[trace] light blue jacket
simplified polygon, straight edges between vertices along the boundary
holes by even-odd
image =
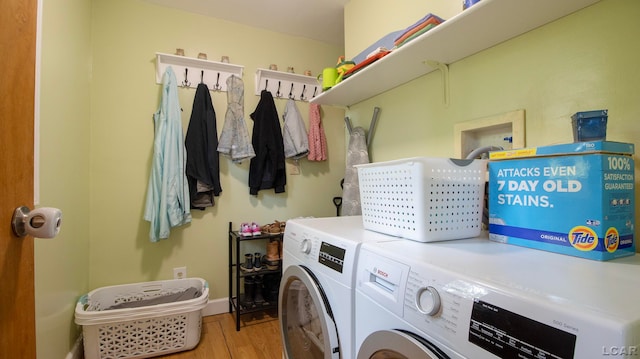
[[[152,169],[148,185],[146,204],[144,219],[150,222],[150,241],[155,242],[169,237],[171,227],[179,226],[191,222],[189,191],[185,173],[186,155],[179,103],[177,92],[177,82],[173,69],[169,66],[163,75],[162,102],[159,108],[154,114],[155,136]]]

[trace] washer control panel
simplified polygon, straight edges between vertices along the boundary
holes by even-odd
[[[346,251],[345,249],[323,241],[320,245],[318,260],[319,263],[324,265],[340,273],[343,273],[345,255]]]
[[[457,354],[456,358],[490,359],[503,358],[538,359],[564,358],[575,359],[614,356],[629,358],[640,354],[640,315],[637,309],[637,299],[640,295],[640,256],[620,258],[614,261],[586,261],[580,258],[524,249],[518,246],[508,246],[481,238],[464,240],[424,243],[407,240],[363,244],[360,249],[357,270],[356,300],[362,304],[371,303],[386,310],[378,318],[362,318],[368,327],[401,329],[412,332],[438,347],[449,348]]]
[[[315,273],[320,273],[351,287],[353,286],[353,273],[355,269],[355,256],[357,251],[358,243],[329,235],[317,230],[306,228],[293,221],[287,225],[287,230],[284,236],[284,252],[283,265],[289,265],[293,263],[299,264],[309,268]]]
[[[433,274],[433,271],[417,271],[413,267],[409,272],[405,294],[404,302],[405,306],[405,319],[410,323],[421,329],[427,328],[431,331],[436,331],[442,333],[446,333],[455,335],[463,327],[464,315],[463,302],[461,297],[450,290],[450,283],[446,277],[437,279]]]
[[[493,357],[489,353],[498,357],[531,359],[544,358],[573,358],[577,338],[576,334],[519,314],[512,310],[505,309],[505,305],[512,305],[519,302],[516,298],[510,298],[479,282],[466,279],[459,275],[453,276],[448,271],[433,267],[414,264],[409,272],[404,300],[404,319],[424,332],[428,333],[441,342],[451,347],[462,348],[483,348],[486,352],[486,357]]]

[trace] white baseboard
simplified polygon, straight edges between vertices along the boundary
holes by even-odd
[[[214,299],[212,300],[210,299],[207,304],[202,310],[202,315],[205,316],[217,315],[218,314],[227,313],[229,309],[229,299],[226,297],[222,298]],[[80,335],[75,342],[73,347],[70,352],[66,355],[65,359],[83,359],[84,353],[82,342],[82,335]]]
[[[223,297],[225,298],[221,298],[209,300],[207,305],[202,311],[202,316],[208,316],[226,313],[229,311],[229,301],[228,297]]]
[[[71,350],[64,359],[82,359],[84,358],[84,354],[82,342],[82,335],[80,335],[75,342]]]

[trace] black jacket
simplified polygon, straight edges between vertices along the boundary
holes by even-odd
[[[185,141],[187,155],[186,168],[186,173],[189,186],[191,208],[203,209],[214,205],[214,196],[219,196],[222,190],[220,183],[218,144],[216,122],[216,115],[213,107],[209,90],[206,84],[200,83],[197,88]]]
[[[256,155],[250,162],[249,179],[250,195],[257,195],[259,190],[273,188],[276,193],[281,193],[285,191],[286,179],[284,149],[283,138],[278,115],[272,95],[269,91],[263,90],[261,93],[261,98],[255,110],[250,116],[254,122],[252,137],[252,142]]]

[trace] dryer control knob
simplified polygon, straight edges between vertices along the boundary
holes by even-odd
[[[301,243],[300,248],[301,252],[305,254],[309,254],[311,252],[312,246],[311,240],[307,239],[303,239],[303,240]]]
[[[415,300],[415,304],[418,310],[423,314],[431,316],[435,316],[439,312],[441,305],[440,297],[438,291],[434,287],[428,286],[419,289],[416,294]]]

